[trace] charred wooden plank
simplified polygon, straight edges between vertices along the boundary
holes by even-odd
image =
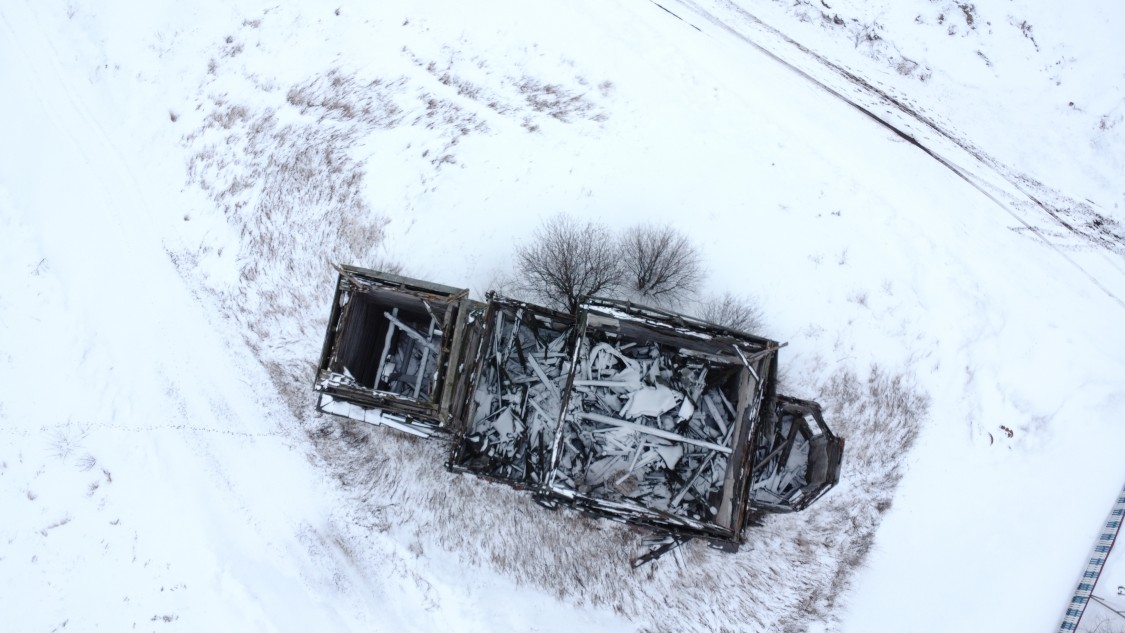
[[[730,447],[693,439],[660,429],[622,420],[600,414],[583,412],[578,414],[578,417],[597,422],[616,426],[659,437],[673,441],[691,444],[728,454],[733,451]]]

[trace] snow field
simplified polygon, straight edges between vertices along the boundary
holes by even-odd
[[[1057,621],[1109,499],[1120,489],[1125,344],[1118,326],[1125,289],[1120,260],[1062,235],[1052,251],[988,198],[887,130],[679,4],[677,18],[650,3],[409,4],[276,7],[249,2],[230,5],[110,4],[93,13],[52,3],[4,7],[1,79],[28,97],[4,102],[4,138],[19,150],[0,157],[3,286],[0,305],[3,434],[0,481],[6,517],[1,613],[19,613],[18,628],[139,623],[197,628],[456,630],[592,629],[711,630],[967,628],[1026,631]],[[766,307],[767,335],[791,343],[782,353],[787,390],[825,403],[828,423],[848,440],[844,482],[805,514],[767,518],[736,556],[694,545],[635,574],[624,564],[641,535],[621,526],[543,510],[510,490],[443,471],[446,447],[313,416],[309,386],[332,291],[330,262],[401,264],[411,275],[480,290],[511,261],[511,244],[556,210],[602,219],[615,228],[643,220],[672,221],[706,249],[712,290],[755,294]],[[1027,7],[1041,54],[990,3],[977,9],[998,34],[901,30],[903,7],[869,51],[844,37],[853,31],[769,20],[811,47],[879,79],[1008,164],[1116,218],[1119,127],[1090,131],[1117,106],[1091,75],[1111,48],[1112,18],[1081,39],[1043,7]],[[994,66],[963,73],[980,55],[937,43],[976,41]],[[1074,113],[1047,84],[1054,71],[1079,94]],[[890,42],[920,67],[900,76]],[[1045,69],[1064,43],[1073,50],[1059,71]],[[27,614],[14,607],[49,598],[48,606]],[[1006,94],[1022,107],[1001,109]]]

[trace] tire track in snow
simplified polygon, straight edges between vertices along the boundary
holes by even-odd
[[[1063,218],[1062,213],[1016,182],[1023,177],[1010,175],[993,159],[967,141],[958,138],[904,103],[855,74],[808,49],[728,0],[717,0],[750,23],[765,30],[823,66],[834,75],[847,81],[849,87],[879,104],[892,107],[891,112],[897,111],[910,122],[920,123],[925,131],[935,134],[937,138],[932,140],[933,145],[944,143],[951,146],[946,149],[964,153],[966,159],[981,171],[994,175],[1000,182],[989,183],[975,173],[961,167],[945,154],[894,123],[846,94],[842,88],[835,87],[780,54],[735,28],[692,0],[673,0],[681,6],[806,79],[920,150],[993,202],[1121,307],[1125,310],[1125,301],[1060,246],[1049,238],[1043,227],[1035,225],[1015,210],[1012,205],[1019,205],[1021,198],[1047,215],[1070,235],[1085,241],[1087,246],[1099,246],[1119,255],[1125,249],[1125,245],[1114,239],[1087,235]],[[699,31],[699,27],[663,5],[650,0],[661,9]],[[1107,263],[1120,274],[1125,272],[1118,263],[1105,258]],[[1011,203],[1004,201],[990,189],[1011,199]]]
[[[120,179],[136,186],[138,181],[127,165],[118,147],[99,120],[78,98],[66,79],[58,61],[65,58],[56,47],[36,12],[26,3],[15,2],[5,6],[5,10],[0,12],[0,20],[8,32],[6,36],[23,58],[21,62],[24,67],[37,69],[50,68],[50,78],[42,78],[36,73],[28,73],[27,77],[35,83],[36,90],[30,97],[37,99],[59,133],[65,134],[71,145],[86,165],[101,165],[103,173],[112,173]],[[88,149],[66,122],[66,113],[80,118],[86,129],[93,130],[104,149],[109,150],[95,159],[90,156]],[[135,192],[139,187],[112,189],[106,181],[99,182],[105,200],[116,201],[122,195],[130,202],[141,204]],[[112,234],[125,246],[134,247],[136,243],[118,220],[112,226]],[[152,229],[153,223],[148,215],[130,218],[134,222],[142,222],[145,229]],[[109,227],[101,225],[102,235]],[[17,16],[8,15],[17,11],[22,13]]]

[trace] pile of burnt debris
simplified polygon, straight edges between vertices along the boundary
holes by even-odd
[[[318,410],[423,436],[443,435],[452,441],[448,467],[530,491],[543,506],[565,505],[661,531],[668,536],[637,562],[642,563],[691,538],[703,538],[733,552],[752,512],[787,512],[803,509],[838,482],[844,441],[828,430],[818,404],[775,394],[779,343],[669,312],[608,299],[589,298],[574,315],[491,294],[485,304],[467,299],[468,291],[344,265],[340,274],[316,380]]]

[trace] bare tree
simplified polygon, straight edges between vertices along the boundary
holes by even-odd
[[[700,316],[704,320],[714,324],[748,333],[754,333],[762,328],[762,311],[760,307],[754,300],[726,293],[721,296],[712,296],[701,304]]]
[[[372,270],[388,273],[395,275],[404,275],[404,267],[401,262],[390,258],[380,256],[363,264]]]
[[[620,285],[622,278],[621,262],[615,241],[606,226],[593,222],[581,222],[566,214],[558,214],[547,220],[538,228],[532,240],[517,248],[517,263],[519,279],[528,291],[555,307],[575,313],[583,297],[612,292]]]
[[[678,303],[696,294],[705,274],[701,254],[685,235],[668,225],[659,226],[647,224],[635,226],[625,231],[621,239],[622,258],[629,290],[641,298],[651,299],[663,303]]]

